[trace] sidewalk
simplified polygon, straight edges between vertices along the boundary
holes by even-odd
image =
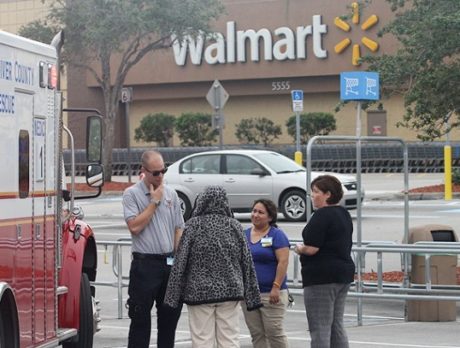
[[[345,324],[351,348],[460,348],[460,330],[459,315],[456,322],[406,322],[403,318],[403,302],[383,301],[379,303],[375,301],[364,301],[363,308],[363,326],[357,326],[356,313],[356,300],[348,298],[345,314]],[[302,297],[295,295],[295,306],[287,310],[284,326],[288,339],[290,348],[303,348],[310,347],[311,341]],[[107,316],[107,311],[102,319],[102,330],[96,334],[94,347],[126,347],[127,337],[130,320],[124,315],[123,319],[117,319],[112,315]],[[176,333],[176,347],[192,348],[188,320],[187,306],[184,306]],[[252,348],[251,339],[242,314],[240,312],[240,340],[241,348]],[[153,310],[151,347],[157,347],[154,343],[156,339],[156,324],[155,310]],[[108,308],[104,303],[102,308]]]
[[[355,348],[371,347],[375,348],[402,347],[439,348],[456,348],[460,347],[460,324],[457,322],[437,322],[433,323],[421,322],[390,322],[392,323],[379,324],[371,326],[352,327],[347,330],[350,342],[350,347]]]

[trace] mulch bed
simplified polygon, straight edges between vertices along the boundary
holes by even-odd
[[[409,190],[409,192],[414,193],[431,193],[444,192],[444,184],[440,184],[440,185],[427,186],[413,189]],[[452,192],[460,192],[460,184],[453,184],[452,187]]]
[[[397,282],[401,283],[403,280],[403,272],[399,271],[394,271],[390,272],[384,272],[383,275],[383,281],[386,282]],[[365,281],[377,281],[377,273],[375,272],[368,272],[370,273],[366,273],[362,274],[362,280]],[[457,267],[457,285],[460,285],[460,267]]]
[[[135,183],[122,182],[118,182],[113,181],[109,182],[104,182],[103,191],[104,192],[122,192],[128,187],[134,184]],[[96,190],[83,183],[76,183],[75,186],[75,190],[78,192],[85,192],[92,191]],[[67,188],[70,189],[70,184],[67,184]]]

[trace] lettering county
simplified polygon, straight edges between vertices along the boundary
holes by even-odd
[[[14,64],[10,61],[0,59],[0,80],[9,81],[14,81],[19,84],[29,85],[33,85],[34,71],[32,67],[26,66],[14,61]],[[7,114],[15,114],[15,95],[7,93],[0,90],[0,113]]]

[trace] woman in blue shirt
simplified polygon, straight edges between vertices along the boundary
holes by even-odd
[[[252,227],[248,228],[245,232],[254,262],[262,302],[264,306],[254,311],[247,311],[243,304],[243,309],[246,323],[251,334],[253,347],[258,348],[285,348],[289,345],[283,327],[283,322],[288,302],[287,280],[286,276],[289,256],[289,241],[285,233],[277,227],[277,207],[271,200],[259,199],[254,202],[251,215]]]

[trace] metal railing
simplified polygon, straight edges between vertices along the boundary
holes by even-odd
[[[460,256],[460,242],[418,242],[414,244],[399,244],[392,242],[370,241],[362,241],[361,246],[353,245],[352,252],[355,259],[360,257],[364,261],[366,254],[377,253],[377,281],[361,281],[362,284],[353,283],[348,295],[352,297],[373,299],[451,301],[460,302],[460,286],[453,284],[433,284],[431,270],[431,256],[454,255]],[[425,284],[410,283],[408,277],[404,277],[401,282],[386,283],[383,279],[384,274],[383,259],[384,254],[400,254],[401,260],[410,255],[423,255],[425,259]],[[116,280],[112,282],[95,281],[91,284],[98,286],[105,286],[117,288],[118,294],[118,319],[122,319],[123,311],[123,288],[128,286],[129,276],[123,274],[123,247],[131,247],[131,238],[123,238],[116,241],[97,241],[97,245],[103,247],[106,253],[109,246],[112,246],[112,270]],[[300,269],[300,257],[292,251],[293,264],[288,275],[289,288],[297,292],[302,288]],[[292,247],[301,240],[290,240]],[[130,254],[130,250],[124,252]],[[358,319],[358,325],[362,324]]]
[[[93,285],[100,286],[104,286],[113,287],[117,288],[118,295],[117,299],[118,305],[118,319],[122,319],[123,311],[123,287],[127,287],[128,283],[122,281],[125,280],[129,280],[129,276],[123,276],[123,247],[127,246],[127,247],[131,248],[132,243],[130,238],[122,238],[116,241],[97,241],[96,244],[104,247],[105,252],[107,252],[108,245],[113,247],[112,254],[112,270],[114,275],[116,279],[114,282],[108,282],[96,281],[92,282]]]

